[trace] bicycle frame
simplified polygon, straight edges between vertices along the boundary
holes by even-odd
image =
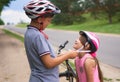
[[[69,80],[69,82],[73,82],[74,78],[78,77],[77,76],[69,62],[69,60],[66,60],[65,62],[67,69],[65,72],[59,74],[59,77],[66,77],[66,80]],[[60,54],[62,49],[65,48],[65,47],[68,42],[67,40],[64,44],[59,46],[58,54]]]

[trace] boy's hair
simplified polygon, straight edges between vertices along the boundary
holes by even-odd
[[[44,14],[36,18],[33,19],[36,19],[40,17],[48,18],[52,18],[55,14],[51,13],[47,13],[45,14]],[[25,12],[27,16],[28,14],[29,16],[29,13]]]
[[[47,14],[43,14],[43,15],[39,17],[50,18],[48,17],[52,18],[55,14],[51,13],[45,13]]]

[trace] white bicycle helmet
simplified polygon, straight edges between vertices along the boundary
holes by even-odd
[[[25,10],[27,16],[32,19],[36,18],[43,15],[47,13],[51,13],[56,14],[61,12],[61,10],[49,1],[47,0],[33,0],[28,3],[28,4],[24,6],[24,10]]]
[[[93,53],[97,51],[99,47],[100,44],[99,41],[98,37],[96,36],[97,35],[91,32],[85,31],[80,31],[79,34],[85,36],[87,40],[87,41],[91,46],[91,53]]]

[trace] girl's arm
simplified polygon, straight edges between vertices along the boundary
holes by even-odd
[[[94,82],[94,78],[93,69],[94,69],[96,64],[94,59],[90,58],[87,58],[85,62],[85,69],[87,78],[87,82]]]
[[[79,82],[78,74],[77,73],[77,69],[75,69],[76,71],[76,76],[77,74],[76,81],[77,82]],[[75,61],[75,65],[76,67],[76,63]]]

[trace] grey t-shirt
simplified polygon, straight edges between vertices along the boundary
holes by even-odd
[[[27,56],[31,70],[31,72],[30,81],[28,82],[59,82],[59,77],[58,72],[59,74],[58,67],[57,65],[56,67],[49,69],[47,69],[44,65],[40,59],[40,56],[47,55],[45,54],[50,53],[51,57],[54,57],[52,58],[56,57],[54,52],[49,42],[48,41],[40,31],[36,28],[28,26],[26,33],[25,32],[24,42]],[[49,60],[48,61],[49,63]]]

